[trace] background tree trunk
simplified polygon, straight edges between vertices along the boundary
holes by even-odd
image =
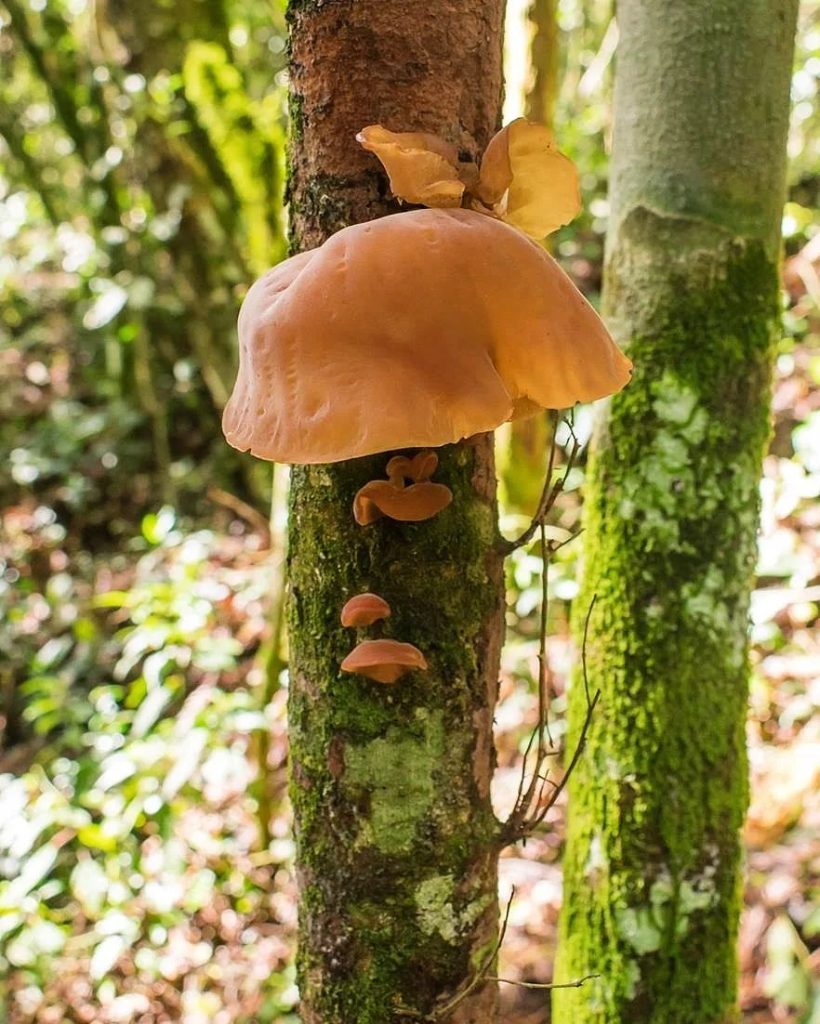
[[[525,100],[525,114],[530,119],[553,127],[559,87],[560,38],[557,17],[557,0],[532,0],[527,15],[532,34],[529,51],[531,67],[531,76]]]
[[[554,117],[559,88],[560,39],[557,18],[557,0],[533,0],[525,13],[530,35],[527,51],[530,67],[524,101],[524,115],[529,119],[546,125],[554,130]],[[508,450],[500,460],[500,476],[508,510],[530,514],[535,512],[543,485],[544,468],[550,441],[550,427],[548,415],[544,413],[517,420],[510,423]]]
[[[488,794],[493,763],[492,720],[503,618],[501,560],[498,554],[492,437],[441,449],[437,478],[455,493],[451,508],[425,524],[405,525],[385,520],[364,529],[354,523],[352,497],[364,482],[383,475],[388,454],[330,466],[296,468],[292,483],[290,570],[291,689],[289,715],[300,906],[299,980],[304,1024],[374,1024],[401,1019],[399,1005],[428,1012],[435,999],[455,990],[493,946],[497,931],[496,854],[490,841],[495,825]],[[355,132],[377,121],[396,131],[420,129],[441,134],[472,155],[483,148],[499,122],[503,0],[336,2],[292,0],[289,11],[291,31],[291,132],[290,205],[293,251],[318,245],[340,228],[398,210],[386,197],[386,179],[375,159],[357,147]],[[338,670],[356,638],[338,622],[344,600],[363,590],[377,591],[393,606],[386,634],[418,645],[431,667],[388,688]],[[461,1003],[452,1021],[488,1024],[497,1010],[494,986],[486,984]]]
[[[694,0],[684,5],[621,0],[609,238],[604,295],[610,323],[636,364],[634,383],[614,399],[599,427],[589,474],[586,513],[586,580],[578,617],[597,594],[589,651],[591,684],[603,690],[602,708],[572,786],[565,892],[557,981],[593,971],[601,976],[590,988],[555,993],[558,1022],[716,1024],[735,1019],[736,965],[735,942],[740,894],[738,833],[748,801],[744,729],[747,689],[747,610],[755,556],[760,464],[768,433],[770,375],[778,310],[779,224],[784,193],[785,147],[796,0]],[[571,700],[572,729],[577,733],[585,704],[577,686]]]

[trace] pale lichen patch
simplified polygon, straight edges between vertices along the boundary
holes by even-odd
[[[681,589],[684,614],[694,620],[698,626],[705,627],[722,636],[729,626],[729,614],[725,601],[729,588],[719,568],[715,565],[706,567],[706,572],[698,579],[685,584]]]
[[[663,938],[663,933],[653,914],[652,908],[646,907],[633,908],[629,907],[616,911],[616,918],[619,935],[640,955],[645,955],[660,950]]]
[[[713,875],[707,872],[692,881],[684,880],[677,884],[668,873],[661,875],[650,887],[648,904],[618,908],[616,912],[616,920],[619,934],[639,956],[658,951],[670,935],[680,938],[687,933],[692,915],[713,908],[717,896]]]
[[[420,710],[416,712],[413,730],[390,728],[386,735],[359,747],[349,747],[346,751],[346,784],[367,790],[370,800],[370,818],[363,820],[360,838],[361,845],[372,845],[385,853],[395,853],[410,849],[416,834],[416,828],[430,810],[434,795],[433,773],[442,763],[445,753],[444,727],[441,713]]]
[[[690,919],[695,913],[702,912],[715,906],[718,896],[713,882],[709,883],[705,879],[701,879],[696,886],[686,880],[681,883],[678,890],[677,900],[676,935],[680,938],[688,929]]]
[[[628,961],[624,964],[623,971],[624,995],[629,1000],[633,1000],[636,995],[641,976],[640,968],[637,962],[633,961]]]
[[[416,909],[420,927],[428,935],[438,933],[446,942],[455,943],[458,933],[458,919],[452,902],[454,886],[453,875],[437,875],[424,880],[418,887],[415,894]]]
[[[652,406],[659,419],[678,425],[683,425],[689,422],[698,404],[698,397],[696,392],[681,381],[674,373],[667,371],[662,377],[651,385],[651,392],[654,397]]]
[[[602,877],[607,869],[608,863],[602,840],[601,834],[597,831],[590,841],[587,859],[584,868],[584,873],[592,885],[596,885]]]
[[[458,909],[458,897],[453,875],[434,875],[426,879],[416,888],[415,897],[417,917],[421,930],[428,935],[437,934],[448,943],[455,944],[463,933],[473,926],[487,908],[490,900],[481,896]]]

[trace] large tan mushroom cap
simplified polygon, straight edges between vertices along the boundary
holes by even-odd
[[[342,230],[320,247],[279,264],[251,287],[239,316],[240,368],[235,390],[224,412],[223,429],[230,444],[263,458],[288,463],[326,463],[398,448],[440,446],[494,428],[513,417],[596,399],[620,390],[629,380],[631,365],[611,339],[598,316],[553,259],[520,232],[484,214],[460,209],[426,209],[390,216]]]

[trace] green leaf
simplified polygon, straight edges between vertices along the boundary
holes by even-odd
[[[97,982],[112,970],[119,958],[128,946],[127,940],[121,935],[110,935],[105,937],[95,949],[92,955],[89,970],[90,977]]]
[[[146,734],[159,719],[163,711],[173,696],[172,691],[167,687],[160,687],[150,691],[139,707],[134,717],[130,731],[131,736],[140,737]]]
[[[24,861],[21,871],[0,893],[0,909],[9,908],[13,911],[18,909],[24,897],[28,895],[49,874],[57,858],[58,850],[52,843],[47,843]]]
[[[159,545],[166,539],[176,524],[176,513],[170,506],[163,506],[157,514],[149,513],[143,517],[141,528],[142,534],[149,543]]]
[[[117,842],[116,838],[106,833],[101,826],[95,823],[91,823],[82,827],[78,833],[78,840],[84,846],[90,849],[95,849],[107,852],[113,852],[117,847]]]

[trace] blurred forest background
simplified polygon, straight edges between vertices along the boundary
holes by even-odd
[[[286,786],[286,653],[281,635],[281,565],[285,531],[282,470],[271,495],[272,469],[226,447],[218,421],[233,380],[236,312],[249,282],[285,253],[286,36],[283,4],[275,0],[0,0],[0,784],[0,1023],[295,1023],[299,1004],[290,962],[295,910]],[[765,468],[758,579],[753,601],[754,656],[749,721],[754,796],[746,828],[748,867],[741,942],[742,1002],[745,1022],[820,1023],[819,878],[820,686],[820,242],[820,1],[804,0],[793,84],[790,192],[785,214],[784,314],[774,397],[774,430]],[[598,300],[605,229],[611,82],[617,34],[610,0],[514,0],[508,17],[508,116],[553,117],[560,144],[581,170],[586,212],[554,238],[556,255],[589,297]],[[545,836],[502,859],[502,899],[515,886],[501,976],[548,982],[559,906],[563,808],[558,806]],[[534,721],[540,561],[534,548],[517,552],[509,567],[509,630],[498,713],[498,804],[514,797],[521,752]],[[551,573],[549,655],[554,737],[559,741],[571,650],[566,617],[576,590],[577,548],[567,546]],[[543,472],[542,432],[498,433],[505,529],[532,509]],[[540,1024],[549,1020],[548,995],[504,985],[505,1021]],[[574,471],[557,529],[577,524],[583,465]],[[588,437],[591,416],[583,408],[576,429]]]

